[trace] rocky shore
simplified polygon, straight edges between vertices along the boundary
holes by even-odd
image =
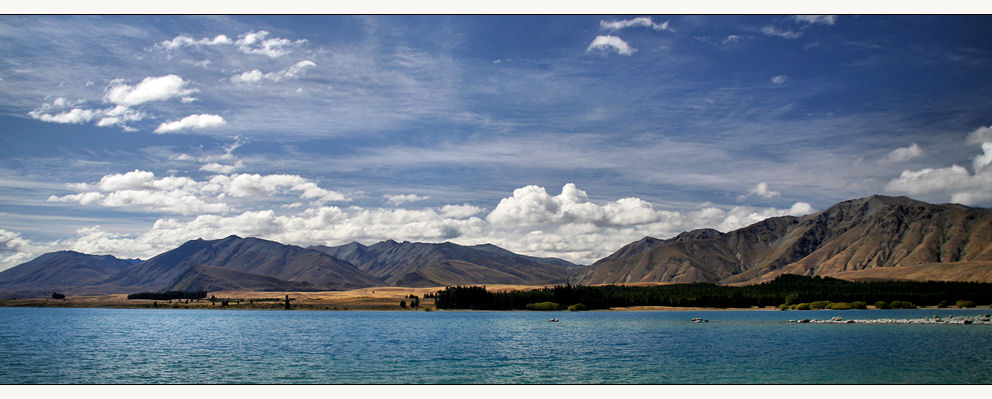
[[[829,324],[961,324],[966,325],[975,324],[992,325],[992,315],[986,314],[985,315],[969,316],[949,316],[943,317],[936,315],[927,318],[907,319],[858,319],[844,320],[840,316],[836,316],[828,320],[804,319],[788,321],[792,323]]]

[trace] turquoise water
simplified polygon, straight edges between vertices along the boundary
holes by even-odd
[[[0,308],[0,384],[126,383],[206,383],[455,384],[474,383],[499,384],[570,384],[828,383],[913,383],[992,384],[992,327],[975,325],[875,325],[853,324],[820,325],[787,323],[788,319],[806,318],[827,319],[837,314],[847,319],[892,318],[985,314],[990,310],[748,311],[606,312],[477,312],[243,311],[144,309]],[[690,323],[692,316],[708,319],[709,323]],[[546,322],[556,316],[558,323]]]

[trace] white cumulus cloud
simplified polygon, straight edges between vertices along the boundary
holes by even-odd
[[[220,127],[226,124],[225,120],[220,115],[204,114],[194,114],[177,121],[162,123],[153,133],[168,133],[186,130],[195,130]]]
[[[622,55],[632,55],[636,50],[629,45],[629,44],[618,37],[609,35],[599,35],[589,45],[586,50],[586,52],[591,52],[597,50],[607,52],[614,51]]]
[[[966,144],[972,145],[979,144],[986,142],[992,142],[992,126],[987,127],[980,127],[969,133],[966,139]]]
[[[785,75],[778,75],[772,78],[771,77],[771,82],[776,85],[785,83],[788,79],[789,78]]]
[[[926,168],[918,170],[904,170],[899,177],[890,181],[885,187],[885,191],[915,195],[933,195],[945,198],[949,198],[951,202],[967,205],[986,205],[992,202],[992,168],[989,167],[992,162],[992,142],[984,142],[982,146],[982,154],[977,155],[973,161],[974,173],[970,173],[965,167],[954,165],[944,168]]]
[[[761,182],[747,192],[747,193],[737,197],[737,200],[740,201],[752,196],[756,196],[764,198],[773,198],[780,197],[781,193],[777,191],[770,190],[766,182]]]
[[[170,50],[188,46],[210,46],[224,44],[232,44],[233,42],[225,35],[221,34],[216,36],[213,38],[201,38],[200,40],[196,40],[188,36],[180,35],[170,40],[163,41],[157,44],[160,47]]]
[[[923,152],[921,148],[916,143],[912,143],[910,146],[898,148],[893,150],[885,156],[882,162],[893,163],[903,162],[921,156]]]
[[[177,97],[183,97],[196,92],[198,90],[187,87],[188,83],[175,74],[156,77],[147,77],[136,85],[132,86],[119,79],[112,82],[107,89],[105,96],[107,102],[130,107],[148,102],[166,100]]]

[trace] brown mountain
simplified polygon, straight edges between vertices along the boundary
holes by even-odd
[[[416,287],[477,284],[539,284],[562,283],[568,280],[570,274],[568,269],[575,265],[560,259],[531,257],[517,254],[490,244],[471,246],[463,246],[451,243],[413,243],[388,240],[370,246],[354,243],[336,247],[318,246],[311,247],[352,264],[391,285]]]
[[[571,281],[581,284],[603,284],[645,282],[685,282],[750,283],[764,281],[783,273],[834,276],[850,279],[896,279],[992,281],[992,210],[951,204],[934,205],[902,197],[873,196],[839,203],[821,212],[801,217],[775,217],[726,233],[709,230],[695,230],[667,240],[658,240],[649,237],[629,245],[578,273]]]
[[[109,277],[100,288],[112,292],[165,291],[175,289],[209,287],[216,289],[231,289],[271,287],[278,290],[288,287],[301,287],[305,285],[313,289],[346,289],[382,285],[382,282],[349,264],[318,251],[261,239],[231,236],[218,240],[191,240],[177,248],[163,253]]]
[[[123,270],[136,264],[140,260],[126,260],[107,255],[100,256],[84,254],[72,251],[59,251],[42,255],[30,261],[0,272],[0,292],[7,296],[14,295],[27,295],[32,296],[49,295],[56,291],[60,293],[76,294],[83,292],[76,288],[98,283]]]

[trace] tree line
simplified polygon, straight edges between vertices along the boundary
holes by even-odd
[[[169,291],[162,293],[156,293],[146,292],[129,294],[126,299],[143,299],[162,300],[185,299],[202,299],[206,297],[207,293],[206,291],[194,291],[190,292],[182,291]]]
[[[773,306],[820,301],[873,303],[880,302],[904,301],[923,306],[934,306],[938,304],[966,300],[984,304],[992,303],[992,284],[972,282],[914,282],[910,281],[854,282],[827,277],[790,275],[786,274],[766,283],[743,286],[727,286],[710,283],[693,283],[640,287],[616,285],[598,286],[584,286],[562,285],[537,290],[521,291],[491,292],[480,286],[462,286],[448,287],[436,294],[436,306],[440,309],[517,310],[527,309],[528,304],[551,302],[566,306],[580,303],[587,309],[604,309],[614,307],[645,306],[698,307],[726,308],[730,307]]]

